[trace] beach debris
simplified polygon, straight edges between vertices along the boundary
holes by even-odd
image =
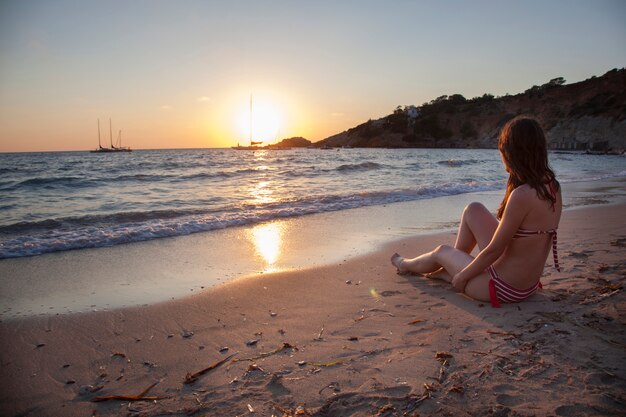
[[[167,338],[169,339],[174,337],[174,334],[168,334]]]
[[[451,358],[454,356],[448,352],[440,351],[442,352],[436,352],[436,353],[435,357],[438,359],[444,359]]]
[[[71,385],[76,383],[76,381],[71,379],[66,381],[66,385]]]
[[[158,380],[140,393],[136,395],[117,395],[97,396],[90,401],[95,402],[101,402],[113,400],[119,400],[132,402],[133,401],[154,401],[167,398],[168,397],[154,396],[146,396],[147,393],[155,386],[160,382]]]
[[[286,331],[283,329],[279,329],[278,332],[279,333],[282,335],[286,334]]]
[[[256,345],[259,341],[261,339],[252,339],[246,342],[247,347],[248,346],[252,346]]]
[[[283,345],[269,352],[260,353],[260,354],[251,357],[234,359],[233,358],[232,362],[251,361],[252,361],[270,356],[278,353],[282,351],[287,349],[298,350],[297,347],[285,342]]]
[[[392,404],[387,404],[381,407],[380,407],[375,417],[381,417],[385,415],[387,415],[387,413],[392,413],[397,410],[396,409]]]
[[[70,364],[65,364],[61,367],[64,369],[70,367]]]
[[[417,319],[415,320],[414,320],[408,323],[409,325],[413,325],[419,323],[425,322],[426,320],[421,319]]]
[[[259,366],[255,363],[253,363],[249,365],[247,370],[246,373],[256,372],[257,371],[266,374],[268,374],[268,372]]]
[[[223,353],[228,351],[229,349],[229,347],[225,346],[223,348],[222,346],[219,350],[220,353]]]
[[[210,365],[210,366],[199,371],[194,373],[187,373],[184,380],[184,384],[189,384],[193,383],[203,375],[218,367],[227,362],[235,356],[239,352],[235,352],[227,357]]]
[[[352,336],[348,338],[348,341],[357,341],[360,339],[356,336]]]
[[[111,356],[113,358],[126,358],[126,354],[122,352],[113,352]]]
[[[342,364],[353,360],[351,357],[350,359],[340,360],[335,361],[327,363],[315,362],[307,362],[308,364],[319,367],[330,367]]]
[[[298,406],[294,409],[293,410],[281,407],[281,406],[275,403],[273,403],[274,408],[283,413],[281,417],[296,417],[300,416],[304,417],[311,416],[311,414],[302,406]]]
[[[498,357],[502,359],[508,360],[509,359],[505,356],[501,355],[491,352],[485,352],[472,350],[470,353],[479,354],[484,356],[488,355],[492,355]]]
[[[99,386],[88,385],[84,385],[79,388],[79,396],[84,396],[99,391],[104,388],[104,386],[98,385]]]
[[[626,246],[626,238],[620,238],[610,242],[610,244],[611,246],[624,247]]]
[[[191,338],[194,334],[194,332],[193,331],[183,330],[182,335],[182,337],[188,339],[186,338]]]
[[[303,366],[307,364],[307,362],[302,360],[296,363],[300,366]]]
[[[321,395],[323,391],[327,389],[330,389],[334,392],[332,393],[337,393],[341,392],[341,390],[338,382],[333,382],[330,384],[325,386],[321,389],[320,389],[318,393]]]
[[[461,385],[453,385],[449,390],[449,392],[454,392],[458,393],[462,395],[464,394],[464,387]]]
[[[324,325],[322,325],[321,329],[318,335],[314,340],[318,341],[322,341],[323,339],[322,340],[322,335],[324,331]]]
[[[277,315],[277,313],[276,312],[272,312],[271,309],[269,312],[271,317],[276,317]]]
[[[579,303],[583,305],[595,303],[605,299],[614,295],[620,292],[622,288],[620,285],[618,288],[606,293],[601,294],[595,297],[585,299]]]
[[[441,383],[442,383],[445,378],[445,368],[442,366],[439,371],[439,375],[437,379],[438,382]]]
[[[492,331],[494,330],[487,330],[487,333],[495,335],[506,336],[518,337],[518,335],[514,333],[508,332]]]
[[[36,345],[36,348],[40,348],[46,346],[46,344],[44,343],[40,343]]]
[[[255,413],[255,411],[253,407],[249,404],[247,404],[247,407],[250,413]]]
[[[378,302],[379,301],[381,296],[380,295],[375,288],[374,289],[373,287],[369,289],[369,292],[373,299]]]

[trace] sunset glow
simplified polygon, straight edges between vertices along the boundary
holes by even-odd
[[[278,224],[274,223],[257,226],[251,232],[254,245],[258,254],[262,257],[266,264],[265,271],[267,272],[271,272],[276,270],[274,265],[276,262],[280,254],[282,243],[282,231]]]
[[[0,3],[0,152],[23,151],[88,150],[97,147],[97,121],[111,118],[116,129],[122,130],[125,145],[136,149],[229,147],[250,142],[249,96],[253,96],[252,139],[269,145],[279,139],[300,136],[315,142],[392,113],[398,105],[420,105],[443,95],[460,94],[469,99],[487,93],[494,95],[516,94],[560,76],[572,83],[600,75],[625,63],[626,11],[621,2],[530,1],[526,2],[401,2],[392,6],[384,2],[256,2],[245,0],[234,2],[185,1],[154,4],[148,0],[92,2],[6,0]]]
[[[240,108],[238,116],[238,123],[239,133],[242,139],[242,143],[250,139],[250,129],[252,125],[252,134],[251,136],[253,141],[261,141],[266,144],[276,142],[281,131],[282,119],[282,113],[274,103],[261,99],[253,98],[252,103],[252,112],[250,115],[250,106]]]

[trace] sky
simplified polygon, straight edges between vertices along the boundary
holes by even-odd
[[[419,105],[442,95],[461,94],[469,98],[489,93],[494,95],[515,94],[560,76],[574,83],[626,65],[626,0],[481,1],[371,1],[367,0],[267,1],[182,1],[0,0],[0,152],[88,150],[98,146],[98,118],[104,145],[108,144],[110,118],[114,140],[121,129],[122,144],[138,149],[226,147],[250,142],[250,96],[252,100],[252,139],[274,142],[279,138],[298,136],[317,141],[367,121],[388,115],[399,105]]]

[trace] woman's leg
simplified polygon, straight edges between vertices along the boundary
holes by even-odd
[[[439,270],[441,267],[447,271],[450,277],[459,272],[463,269],[473,260],[472,256],[462,251],[447,245],[441,245],[432,251],[410,259],[402,257],[396,253],[392,256],[391,261],[393,265],[397,268],[399,273],[408,273],[427,274]],[[449,282],[451,278],[445,280]]]
[[[464,210],[458,232],[456,242],[454,247],[466,253],[470,254],[477,244],[480,250],[484,249],[490,242],[498,226],[498,221],[487,209],[483,204],[474,202],[469,204]]]
[[[455,248],[467,253],[471,253],[477,243],[480,250],[484,249],[491,240],[498,225],[498,221],[487,209],[483,204],[474,202],[466,206],[463,212],[456,239]],[[427,278],[440,279],[450,282],[451,278],[450,273],[443,268],[428,274]]]
[[[445,279],[448,283],[454,275],[464,269],[474,258],[466,252],[447,245],[442,245],[432,251],[411,259],[406,259],[397,254],[391,257],[392,264],[397,267],[399,273],[413,272],[422,274],[432,272],[442,268],[448,273],[442,274],[436,278]],[[489,278],[488,273],[485,272],[472,279],[467,285],[464,292],[471,297],[478,300],[489,301],[489,291],[488,286]]]

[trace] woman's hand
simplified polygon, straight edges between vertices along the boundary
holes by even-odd
[[[464,292],[464,289],[469,279],[463,277],[463,275],[461,271],[453,276],[451,283],[455,289],[459,291],[460,292]]]

